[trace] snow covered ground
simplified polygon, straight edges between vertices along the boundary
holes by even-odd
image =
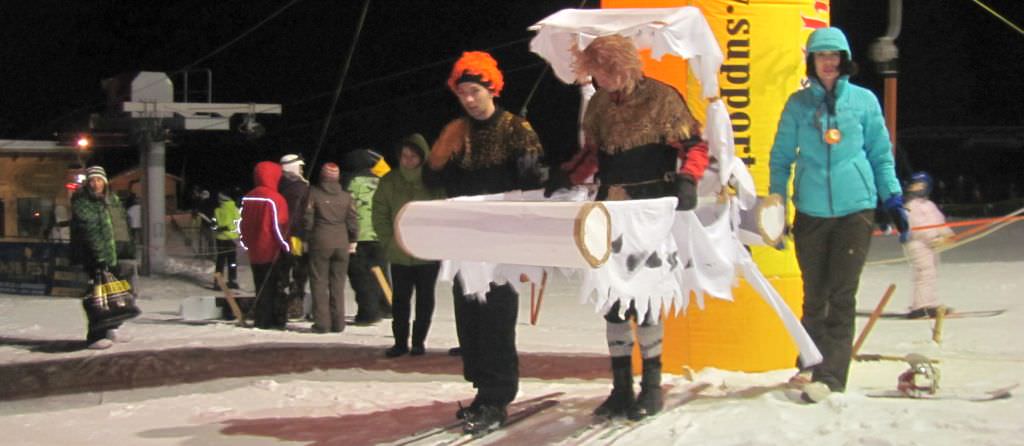
[[[4,401],[0,406],[0,430],[7,445],[98,444],[153,445],[301,444],[308,445],[352,445],[397,442],[414,432],[451,421],[458,400],[470,400],[474,391],[461,377],[457,359],[443,353],[456,344],[449,288],[441,285],[426,357],[383,360],[383,351],[391,342],[389,323],[366,327],[348,326],[343,334],[319,335],[308,333],[308,324],[293,324],[287,332],[245,329],[225,323],[189,324],[178,320],[178,303],[186,296],[208,295],[208,263],[177,259],[173,276],[141,279],[143,315],[122,328],[135,339],[105,351],[75,350],[84,333],[85,321],[77,299],[0,295],[0,363],[9,381],[38,384],[39,376],[10,376],[10,369],[31,375],[50,368],[73,367],[85,374],[89,366],[117,367],[119,355],[135,354],[136,366],[126,378],[146,383],[147,374],[168,374],[170,366],[189,372],[218,356],[229,368],[228,378],[183,378],[168,384],[124,390],[96,390]],[[854,362],[848,391],[817,405],[796,404],[781,386],[794,370],[746,373],[709,369],[699,371],[693,379],[714,384],[697,399],[639,427],[623,438],[594,439],[587,444],[652,444],[766,445],[804,443],[835,445],[989,445],[1024,444],[1024,395],[991,402],[937,401],[868,398],[867,392],[894,388],[897,376],[907,365],[896,362]],[[932,342],[930,321],[880,320],[861,351],[897,355],[915,352],[941,359],[943,390],[987,389],[1023,381],[1024,345],[1017,339],[1023,327],[1024,224],[1018,223],[979,241],[944,254],[939,281],[941,300],[959,310],[1007,309],[1000,317],[947,319],[942,344]],[[570,434],[610,388],[602,318],[577,302],[575,281],[555,276],[548,287],[538,326],[529,325],[529,297],[522,296],[518,340],[524,370],[519,400],[558,391],[561,404],[530,421],[483,439],[482,444],[577,444]],[[903,309],[909,301],[909,272],[906,263],[868,265],[862,277],[858,308],[873,309],[889,282],[898,286],[888,310]],[[890,259],[901,254],[892,236],[875,238],[870,260]],[[252,357],[263,355],[270,373],[310,360],[313,364],[294,373],[264,374]],[[688,378],[666,375],[665,382],[681,388],[691,384]],[[351,316],[356,309],[349,293],[346,311]],[[243,285],[251,281],[248,269],[240,273]],[[858,318],[858,331],[867,319]]]

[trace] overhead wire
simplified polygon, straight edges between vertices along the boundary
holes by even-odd
[[[352,42],[340,73],[338,83],[333,96],[332,102],[325,119],[318,142],[307,168],[306,177],[309,177],[311,172],[315,165],[328,133],[331,122],[331,118],[334,113],[350,67],[352,59],[356,50],[370,4],[370,0],[365,0],[356,27]]]
[[[528,111],[528,106],[535,94],[541,82],[545,76],[550,70],[550,65],[546,63],[544,68],[538,76],[532,86],[532,87],[523,103],[519,113],[520,116],[526,118]],[[588,0],[581,0],[577,9],[583,9]]]
[[[1003,16],[993,9],[979,0],[971,0],[978,5],[983,9],[991,14],[997,18],[1005,24],[1016,31],[1022,35],[1024,35],[1024,30],[1022,28]]]
[[[184,72],[192,68],[197,64],[202,62],[225,50],[278,16],[286,10],[304,0],[292,0],[256,24],[221,46],[201,57],[177,70],[171,72],[171,76]],[[46,126],[31,130],[27,135],[33,134],[40,130],[51,127],[57,123],[91,108],[101,105],[106,101],[98,101],[77,108],[56,118],[49,121]],[[0,145],[0,149],[13,143],[13,141],[5,144]],[[142,86],[144,88],[152,85],[159,81],[154,81],[149,84]]]
[[[454,56],[448,58],[428,63],[404,70],[388,74],[352,85],[345,91],[350,91],[358,89],[381,82],[394,79],[420,71],[427,69],[450,64],[457,60],[458,56]],[[293,102],[288,105],[293,106],[319,99],[332,93],[331,91],[323,91]],[[484,51],[491,51],[523,42],[531,39],[527,37],[499,44],[489,48],[485,48]]]
[[[358,108],[349,110],[343,113],[335,115],[333,119],[339,119],[391,104],[403,102],[412,99],[438,93],[445,91],[445,87],[440,86],[426,89],[414,93]],[[311,126],[322,121],[318,120],[300,122],[280,130],[278,133],[282,133],[300,128]],[[538,67],[544,62],[538,62],[514,68],[502,70],[506,74]]]

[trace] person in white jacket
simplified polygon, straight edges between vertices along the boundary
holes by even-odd
[[[937,267],[940,260],[936,248],[948,242],[955,233],[945,225],[945,216],[929,198],[932,187],[932,178],[924,171],[913,174],[904,195],[910,199],[905,204],[908,215],[909,225],[913,230],[910,240],[903,245],[911,266],[914,285],[912,302],[907,317],[916,319],[935,316],[941,305],[936,292]],[[948,306],[946,312],[952,311]]]

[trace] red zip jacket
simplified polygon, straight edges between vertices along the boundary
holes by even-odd
[[[264,161],[257,164],[254,169],[254,181],[256,186],[242,199],[241,220],[239,226],[241,234],[240,242],[247,251],[252,264],[264,264],[273,262],[281,252],[289,252],[288,209],[285,199],[278,191],[278,186],[282,173],[280,165],[274,162]]]

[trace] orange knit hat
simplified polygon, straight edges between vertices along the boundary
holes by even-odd
[[[503,74],[498,68],[497,61],[488,53],[480,51],[470,51],[463,53],[453,66],[448,82],[450,89],[455,92],[457,84],[468,81],[476,82],[488,88],[495,96],[499,96],[503,88]]]

